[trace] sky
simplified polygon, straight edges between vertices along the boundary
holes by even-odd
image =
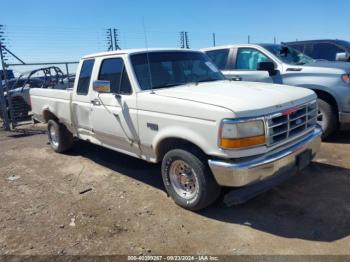
[[[6,26],[4,31],[7,47],[26,62],[65,61],[76,61],[83,55],[107,50],[105,31],[108,28],[119,28],[120,40],[119,44],[121,48],[146,48],[145,34],[148,47],[179,47],[179,31],[188,31],[190,47],[195,49],[212,46],[212,33],[215,32],[217,45],[233,43],[246,43],[249,35],[252,42],[273,42],[275,36],[278,42],[324,38],[334,38],[350,40],[350,17],[347,12],[350,8],[350,1],[344,0],[321,1],[303,0],[284,1],[270,0],[261,1],[255,0],[218,0],[214,1],[206,0],[179,0],[175,1],[157,0],[142,1],[138,0],[75,0],[46,1],[28,0],[0,0],[0,23]],[[8,62],[15,62],[10,57]]]

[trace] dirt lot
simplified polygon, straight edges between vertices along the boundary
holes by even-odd
[[[19,133],[10,135],[0,130],[0,254],[185,254],[350,254],[350,131],[339,132],[331,142],[323,143],[321,152],[313,164],[303,172],[286,183],[240,206],[227,208],[220,201],[209,209],[199,213],[189,212],[177,206],[167,196],[162,185],[159,167],[88,143],[77,142],[74,149],[68,155],[56,154],[49,147],[46,136],[37,129],[32,134],[24,135]],[[82,194],[79,193],[91,188],[92,190]]]

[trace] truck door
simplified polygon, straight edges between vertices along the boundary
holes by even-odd
[[[261,71],[257,70],[258,62],[266,62],[271,61],[267,56],[258,50],[254,48],[238,48],[236,52],[234,52],[234,57],[233,61],[232,70],[227,70],[223,72],[226,77],[232,79],[236,81],[243,81],[264,82],[273,83],[273,80],[267,71]]]
[[[75,85],[74,91],[72,97],[72,113],[73,123],[75,123],[78,133],[81,138],[84,138],[84,136],[90,136],[91,134],[92,128],[90,116],[91,107],[90,96],[91,88],[92,84],[91,77],[94,65],[94,59],[90,59],[88,60],[84,60],[80,65],[79,75]]]
[[[136,95],[132,90],[128,75],[123,59],[120,57],[100,59],[100,68],[97,76],[97,80],[105,80],[110,81],[111,93],[98,93],[94,90],[91,102],[92,104],[91,118],[94,138],[106,146],[112,147],[117,150],[130,152],[137,155],[140,153],[139,149],[137,129]]]

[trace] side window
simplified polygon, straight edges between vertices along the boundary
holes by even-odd
[[[330,43],[316,43],[318,44],[314,44],[311,56],[316,59],[325,59],[329,61],[335,61],[336,55],[336,53],[344,52],[345,51],[335,45]]]
[[[259,62],[266,62],[271,61],[268,57],[259,51],[255,49],[251,48],[239,48],[237,52],[236,65],[236,69],[243,70],[257,70],[257,67]]]
[[[228,61],[229,49],[223,49],[219,50],[207,51],[206,53],[209,57],[216,65],[220,70],[222,70],[226,69],[227,61]]]
[[[91,76],[94,64],[94,60],[85,60],[82,65],[80,72],[77,89],[77,94],[82,95],[86,95],[88,94]]]
[[[98,78],[100,80],[106,80],[110,81],[111,85],[111,92],[113,93],[126,94],[131,94],[132,90],[130,82],[125,68],[123,59],[121,58],[110,58],[112,59],[107,59],[103,60]]]

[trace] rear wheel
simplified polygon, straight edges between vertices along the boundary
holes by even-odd
[[[191,150],[177,149],[172,149],[164,157],[162,163],[162,176],[165,187],[168,193],[173,199],[175,203],[187,209],[195,211],[205,208],[214,202],[220,194],[220,187],[216,182],[206,162],[206,161],[200,153],[191,152]]]
[[[68,150],[72,147],[73,143],[73,136],[67,129],[64,125],[58,123],[54,120],[50,120],[49,119],[47,129],[48,127],[48,136],[51,147],[58,153],[62,153]]]
[[[323,131],[322,138],[324,140],[328,137],[333,133],[335,132],[338,127],[338,123],[337,114],[335,108],[325,100],[318,98],[318,107],[319,109],[317,119],[318,124],[322,127]]]

